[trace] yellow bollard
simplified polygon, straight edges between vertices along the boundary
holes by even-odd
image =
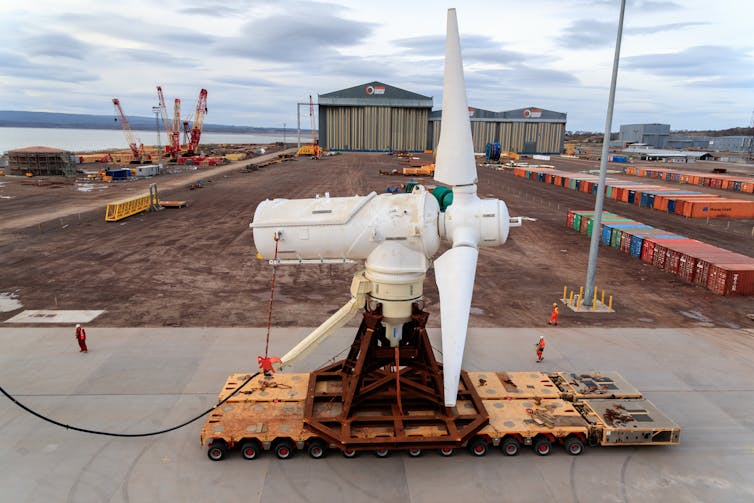
[[[574,293],[573,289],[570,293],[569,302],[568,300],[569,305],[573,306]]]
[[[596,305],[597,299],[597,294],[596,290],[595,290],[593,298],[592,309],[593,311],[596,310],[597,304]]]
[[[605,290],[603,289],[602,291],[601,302],[604,307],[605,301]]]
[[[612,294],[609,298],[609,303],[608,308],[612,310],[613,298]]]
[[[580,309],[581,299],[581,294],[578,294],[576,298],[576,307],[575,305],[576,310],[578,310]]]
[[[583,297],[584,290],[584,286],[581,286],[580,289],[579,293],[579,297]]]
[[[566,299],[567,289],[567,285],[565,286],[564,287],[562,299],[564,300]]]

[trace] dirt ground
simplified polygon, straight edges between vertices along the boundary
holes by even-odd
[[[83,185],[73,180],[0,177],[0,294],[14,295],[25,309],[102,309],[106,312],[89,325],[118,327],[201,326],[267,326],[272,267],[256,258],[249,225],[256,205],[267,197],[302,198],[330,192],[332,197],[380,192],[408,181],[407,177],[379,175],[379,171],[402,167],[406,164],[387,154],[347,153],[318,160],[302,158],[243,173],[239,171],[248,161],[134,182]],[[536,218],[513,230],[505,246],[481,250],[469,325],[476,327],[533,327],[545,325],[552,303],[562,295],[564,285],[576,289],[585,282],[589,239],[565,226],[567,209],[590,210],[595,204],[591,195],[515,177],[512,173],[479,167],[479,197],[497,197],[507,202],[511,215]],[[614,297],[615,314],[575,313],[561,306],[561,324],[569,326],[640,327],[754,327],[747,314],[754,313],[752,297],[720,297],[608,247],[600,247],[597,286]],[[349,284],[357,266],[280,266],[277,276],[272,317],[273,326],[316,326],[349,299]],[[693,220],[607,200],[604,209],[750,256],[754,255],[753,220]],[[117,223],[104,222],[105,204],[141,193],[154,181],[162,199],[189,201],[188,207],[138,215]],[[425,308],[431,313],[429,326],[439,326],[438,294],[431,269],[425,285]],[[596,161],[554,158],[547,163],[572,171],[598,168]],[[0,313],[0,320],[8,319],[23,309]],[[203,179],[203,188],[190,190],[189,185]],[[694,167],[712,171],[704,162]]]

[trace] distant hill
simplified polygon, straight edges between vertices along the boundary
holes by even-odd
[[[120,121],[113,116],[99,115],[58,113],[17,111],[0,111],[0,127],[28,127],[51,128],[100,129],[121,129]],[[254,127],[213,124],[205,123],[202,131],[209,132],[242,133],[267,133],[282,132],[283,128]],[[151,131],[155,130],[155,117],[130,116],[128,119],[130,126],[133,130],[144,130]]]

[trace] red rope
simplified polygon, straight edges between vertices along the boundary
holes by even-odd
[[[270,334],[271,326],[272,308],[274,291],[275,287],[276,271],[278,255],[278,251],[279,237],[276,232],[274,236],[275,244],[275,252],[273,266],[271,285],[270,297],[268,309],[268,317],[267,330],[265,352],[265,360],[268,359],[268,354]]]

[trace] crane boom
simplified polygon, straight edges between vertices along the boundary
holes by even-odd
[[[167,110],[162,88],[161,86],[157,86],[157,90],[160,110],[163,127],[164,130],[168,139],[168,144],[165,149],[166,153],[170,153],[172,144],[171,139],[171,123],[169,122]]]
[[[317,136],[315,132],[314,123],[314,105],[312,95],[309,95],[309,102],[310,124],[311,132],[312,136],[313,154],[315,158],[319,157],[321,150],[318,144]]]
[[[122,128],[126,137],[127,141],[135,159],[136,160],[140,160],[143,154],[143,144],[137,144],[137,141],[132,132],[126,116],[122,109],[118,98],[113,98],[112,100],[117,115],[120,120]]]
[[[204,118],[207,112],[207,89],[201,89],[197,101],[195,110],[193,127],[192,127],[190,135],[190,141],[188,149],[188,152],[195,154],[197,153],[203,126]]]

